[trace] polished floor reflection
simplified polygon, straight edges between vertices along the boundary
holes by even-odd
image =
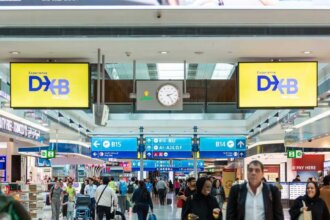
[[[154,208],[154,212],[157,216],[157,220],[180,220],[181,213],[181,209],[176,208],[176,205],[175,198],[174,194],[171,193],[167,195],[167,198],[171,198],[172,200],[172,204],[170,205],[161,206],[158,199],[154,198],[153,197]],[[45,208],[44,217],[42,220],[51,220],[51,211],[50,206],[46,206]],[[125,216],[127,220],[136,220],[138,219],[136,214],[131,212],[127,212],[126,211]],[[288,213],[288,209],[284,209],[285,219],[285,220],[289,220],[290,218]],[[224,206],[224,209],[223,211],[225,216],[226,209],[225,208],[227,206]],[[65,220],[65,218],[60,218],[61,220]]]

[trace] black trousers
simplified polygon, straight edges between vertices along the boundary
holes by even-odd
[[[161,205],[165,205],[166,190],[167,189],[160,189],[158,190],[160,202]]]
[[[106,215],[106,220],[110,220],[114,218],[114,213],[111,213],[111,207],[101,206],[97,206],[97,214],[98,220],[103,220],[104,215]]]
[[[138,214],[138,220],[147,220],[148,211],[149,207],[148,205],[138,205],[137,216]]]

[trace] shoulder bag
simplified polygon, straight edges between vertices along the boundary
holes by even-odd
[[[312,220],[312,215],[311,211],[306,211],[304,210],[300,215],[298,219],[299,220]],[[304,208],[306,208],[307,207],[304,201],[302,199],[303,207]]]
[[[99,198],[98,197],[98,201],[96,203],[96,207],[97,207],[100,200],[105,190],[108,186],[106,184]]]

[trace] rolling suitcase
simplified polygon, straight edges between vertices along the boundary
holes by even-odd
[[[126,218],[125,216],[122,212],[118,211],[117,211],[116,210],[114,219],[117,220],[126,220]]]

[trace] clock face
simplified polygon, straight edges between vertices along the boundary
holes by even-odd
[[[178,89],[175,86],[168,84],[161,86],[158,91],[157,97],[159,102],[163,105],[168,107],[171,106],[175,105],[179,100],[179,93]]]

